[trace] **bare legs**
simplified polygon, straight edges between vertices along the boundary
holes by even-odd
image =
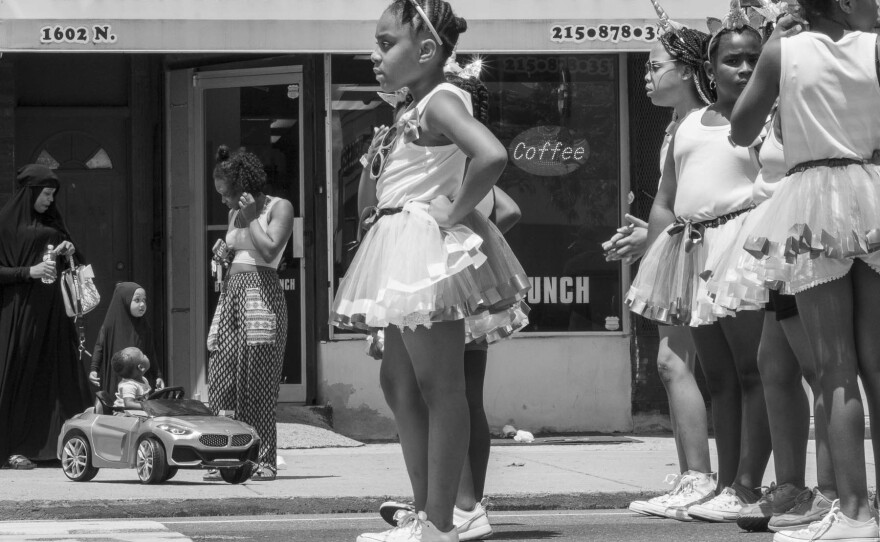
[[[776,313],[768,310],[765,315],[758,356],[759,371],[764,388],[776,471],[777,484],[789,483],[799,488],[805,487],[806,454],[809,429],[809,402],[801,380],[802,374],[808,375],[811,385],[815,384],[812,360],[808,346],[802,354],[810,356],[801,363],[792,348],[793,344],[786,335],[780,322],[776,320]],[[802,328],[799,338],[806,341]]]
[[[430,329],[419,327],[414,331],[388,326],[385,330],[385,349],[380,374],[381,385],[387,402],[394,414],[405,461],[413,489],[416,510],[423,510],[439,530],[447,532],[453,528],[452,513],[467,448],[470,431],[463,364],[464,322],[460,321],[434,323]]]
[[[730,486],[735,482],[747,488],[754,488],[760,486],[771,451],[770,435],[763,389],[758,369],[757,358],[758,345],[763,321],[763,312],[741,312],[734,318],[725,318],[716,323],[691,329],[712,400],[712,411],[719,465],[718,470],[719,489]]]
[[[877,337],[877,319],[880,315],[880,306],[878,306],[878,292],[880,292],[880,276],[876,272],[860,262],[856,262],[852,270],[854,284],[857,288],[858,295],[854,296],[855,323],[858,327],[855,336],[858,354],[859,371],[868,401],[868,409],[871,420],[871,434],[874,458],[880,457],[880,411],[880,341]],[[880,480],[880,469],[877,469],[876,480]],[[875,487],[880,488],[880,481]]]
[[[658,371],[667,393],[670,407],[670,415],[679,458],[680,473],[690,470],[706,473],[711,472],[711,468],[708,443],[707,418],[704,401],[693,374],[695,363],[695,349],[688,328],[683,327],[659,326],[660,342],[658,353]]]
[[[870,270],[860,269],[865,265],[856,260],[850,274],[840,279],[816,286],[796,295],[799,311],[815,357],[819,383],[822,388],[830,451],[841,504],[841,511],[850,518],[861,521],[869,520],[864,447],[864,413],[857,381],[861,351],[864,347],[866,356],[877,342],[876,322],[853,317],[863,303],[878,303],[880,294],[880,278]],[[854,305],[854,298],[858,300],[859,306]]]
[[[483,387],[487,362],[487,350],[465,350],[464,359],[466,394],[470,420],[470,437],[467,457],[462,470],[462,475],[455,504],[459,509],[468,511],[473,510],[476,505],[483,497],[490,450],[491,441],[487,419],[483,404]]]

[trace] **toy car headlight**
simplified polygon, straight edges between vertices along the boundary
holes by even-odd
[[[190,430],[182,427],[170,424],[161,424],[156,427],[173,435],[186,435],[192,432]]]

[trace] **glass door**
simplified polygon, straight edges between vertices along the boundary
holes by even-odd
[[[302,71],[300,66],[202,72],[194,75],[196,123],[197,178],[203,178],[205,210],[204,232],[206,246],[210,249],[217,239],[226,237],[228,210],[221,202],[215,190],[212,175],[217,147],[224,144],[233,150],[243,147],[258,156],[264,165],[268,178],[265,194],[286,198],[293,204],[297,217],[303,217],[303,102],[300,96],[302,85]],[[279,402],[306,402],[305,301],[303,283],[306,262],[303,257],[302,218],[296,218],[293,237],[285,249],[278,272],[288,309],[288,334],[282,374]],[[205,277],[205,334],[219,296],[219,288],[206,272]]]

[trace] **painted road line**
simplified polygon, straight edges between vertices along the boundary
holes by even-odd
[[[43,521],[21,522],[0,522],[0,542],[49,541],[80,542],[140,542],[173,540],[177,542],[192,542],[190,538],[168,529],[161,523],[153,521],[134,521],[107,520],[103,521]]]
[[[327,516],[302,518],[298,517],[290,518],[286,517],[270,518],[235,519],[224,519],[194,518],[190,520],[177,518],[167,521],[161,521],[165,525],[220,524],[261,523],[333,522],[348,521],[358,522],[374,520],[383,521],[381,517],[372,515],[341,517],[329,515]],[[489,511],[492,518],[522,518],[545,517],[594,517],[617,516],[629,516],[638,517],[634,512],[557,512],[535,513],[515,513],[495,512]]]

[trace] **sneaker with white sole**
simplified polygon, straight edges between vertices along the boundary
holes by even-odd
[[[463,510],[457,507],[453,508],[453,524],[455,525],[460,541],[480,540],[489,536],[493,533],[489,520],[486,508],[487,500],[485,497],[482,501],[476,504],[473,510],[469,511]]]
[[[412,504],[395,501],[386,501],[381,504],[379,508],[380,515],[390,526],[397,526],[399,521],[405,514],[414,512],[415,508]]]
[[[768,523],[769,530],[777,532],[784,530],[798,530],[807,527],[814,522],[821,521],[831,509],[832,501],[824,496],[816,487],[814,490],[806,490],[797,496],[794,506],[787,511],[779,515],[774,515]]]
[[[466,511],[454,506],[453,513],[453,522],[458,532],[460,541],[478,540],[489,536],[493,532],[489,521],[487,511],[488,499],[484,497],[481,502],[477,503],[473,510]],[[412,514],[415,510],[412,504],[395,501],[387,501],[380,505],[379,512],[381,517],[392,526],[397,526],[407,515]]]
[[[715,497],[715,492],[717,485],[717,473],[708,474],[695,471],[687,471],[682,477],[673,494],[667,502],[667,507],[662,516],[681,521],[693,521],[687,511],[692,507],[706,502]]]
[[[631,502],[628,508],[631,511],[639,514],[652,516],[663,516],[667,507],[668,502],[674,493],[683,475],[679,474],[670,474],[666,476],[665,482],[673,487],[668,492],[650,499],[642,501],[635,501]]]
[[[786,483],[778,486],[774,483],[768,488],[764,488],[761,496],[755,503],[747,505],[742,508],[736,521],[739,527],[747,531],[766,531],[770,520],[773,516],[785,513],[795,505],[799,496],[805,491],[810,493],[809,489],[799,488],[792,484]]]
[[[357,537],[356,542],[456,542],[460,540],[456,529],[454,528],[450,531],[445,533],[436,528],[428,519],[424,512],[411,512],[401,517],[397,526],[389,530],[379,533],[364,533]]]
[[[831,541],[838,542],[880,542],[880,527],[876,518],[872,515],[871,520],[860,522],[847,517],[839,510],[839,501],[835,500],[830,510],[822,520],[811,524],[804,529],[779,531],[774,535],[773,542]]]
[[[744,506],[756,500],[754,493],[734,482],[734,485],[723,489],[721,493],[709,501],[688,508],[687,513],[691,518],[711,522],[735,522]]]

